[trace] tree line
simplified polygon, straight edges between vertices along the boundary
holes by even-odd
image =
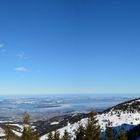
[[[73,137],[66,129],[64,132],[63,136],[60,136],[60,135],[59,131],[49,132],[47,137],[46,140],[71,140],[72,136],[73,138],[75,140],[128,140],[127,136],[124,130],[122,128],[119,133],[115,133],[117,132],[112,129],[114,128],[108,127],[107,126],[106,131],[104,136],[101,136],[101,131],[100,127],[96,118],[96,114],[92,112],[92,113],[89,114],[89,117],[86,125],[85,126],[81,125],[80,124],[78,128],[75,132],[74,136]],[[4,129],[5,131],[5,136],[4,140],[39,140],[39,135],[33,132],[32,127],[29,123],[29,121],[30,117],[28,113],[26,113],[23,118],[23,129],[21,137],[18,136],[14,134],[11,128],[10,124],[6,124]]]

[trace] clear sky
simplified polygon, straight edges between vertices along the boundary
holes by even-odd
[[[61,0],[0,0],[0,66],[0,94],[34,94],[57,93],[140,93],[140,4],[139,0]]]

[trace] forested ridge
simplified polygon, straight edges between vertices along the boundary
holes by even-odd
[[[61,136],[59,131],[56,130],[56,131],[51,132],[51,130],[48,134],[48,137],[45,139],[48,140],[71,140],[72,137],[75,140],[128,140],[127,135],[123,129],[120,130],[119,133],[116,133],[113,129],[113,128],[107,126],[105,135],[103,136],[101,135],[101,131],[100,127],[96,118],[96,113],[93,113],[93,112],[89,114],[88,120],[86,125],[85,126],[81,125],[80,124],[78,128],[75,132],[75,136],[72,136],[66,129],[63,135]],[[32,127],[29,123],[29,121],[30,117],[28,113],[26,113],[23,118],[23,129],[21,137],[17,136],[12,130],[10,124],[7,123],[5,126],[4,131],[5,129],[5,138],[2,139],[5,140],[39,140],[39,137],[37,133],[33,132]]]

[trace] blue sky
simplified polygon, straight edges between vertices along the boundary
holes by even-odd
[[[0,81],[0,94],[36,94],[59,93],[140,93],[140,15],[140,2],[135,0],[131,1],[127,0],[79,0],[14,0],[1,0],[0,3]]]

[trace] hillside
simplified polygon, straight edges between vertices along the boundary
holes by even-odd
[[[134,99],[117,105],[110,108],[106,110],[101,113],[98,113],[97,116],[98,122],[101,128],[102,134],[104,134],[106,127],[107,126],[115,128],[117,130],[124,128],[124,130],[128,132],[129,130],[133,130],[139,123],[140,125],[140,98],[136,99]],[[71,133],[72,136],[74,136],[75,130],[77,130],[78,127],[81,123],[84,127],[87,122],[87,117],[86,117],[77,122],[71,124],[69,123],[64,127],[57,130],[59,131],[61,135],[63,135],[65,130],[66,130]],[[40,140],[45,140],[45,137],[48,135],[45,135],[41,137]]]
[[[117,105],[110,108],[100,113],[99,114],[98,112],[96,117],[98,121],[99,125],[101,129],[101,134],[104,136],[106,128],[106,126],[112,127],[113,128],[118,131],[119,130],[123,127],[125,131],[128,132],[129,137],[137,137],[137,132],[139,132],[140,125],[140,98],[137,99],[134,99]],[[34,132],[39,134],[40,138],[40,140],[45,140],[49,132],[52,131],[58,130],[59,131],[61,136],[63,135],[65,130],[67,130],[70,134],[71,132],[72,140],[73,140],[75,133],[75,132],[80,124],[84,126],[86,125],[88,117],[88,112],[87,114],[75,113],[76,114],[72,114],[55,117],[50,119],[37,121],[35,122],[31,122],[32,127]],[[21,132],[23,128],[21,124],[21,122],[11,122],[10,124],[14,133],[19,136],[21,135],[20,131]],[[3,127],[5,123],[1,122],[0,125],[0,136],[2,136],[3,138],[4,134]]]

